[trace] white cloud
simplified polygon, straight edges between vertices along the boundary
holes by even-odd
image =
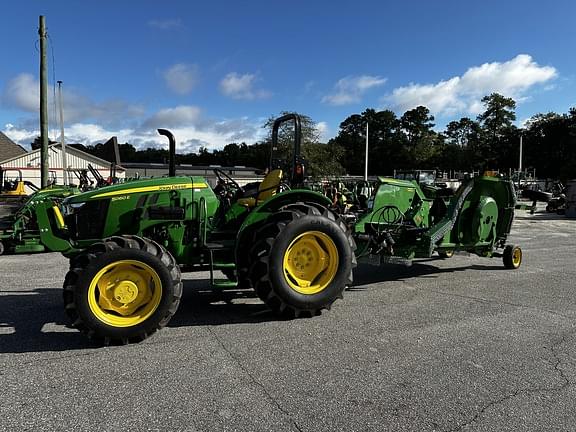
[[[195,125],[200,119],[201,112],[200,108],[193,106],[177,106],[179,107],[163,109],[159,111],[144,121],[143,126],[146,129],[162,127],[162,128],[189,125]]]
[[[334,85],[334,93],[327,95],[322,98],[322,102],[337,106],[345,105],[360,102],[364,93],[371,89],[385,84],[386,79],[378,76],[363,75],[359,76],[349,76],[341,79]]]
[[[330,130],[327,122],[323,121],[316,123],[316,125],[315,125],[319,135],[319,141],[325,143],[330,139]]]
[[[156,128],[161,127],[170,129],[174,134],[177,141],[177,151],[182,153],[198,151],[200,146],[212,149],[220,148],[232,142],[244,142],[251,144],[264,138],[265,132],[260,126],[247,118],[226,119],[214,120],[203,117],[200,108],[192,106],[179,106],[161,110],[153,114],[138,127],[122,128],[106,127],[95,123],[81,122],[66,125],[65,134],[67,143],[79,143],[87,145],[104,142],[112,136],[117,136],[120,143],[128,142],[138,148],[155,147],[160,147],[164,148],[167,144],[166,138],[157,133]],[[28,148],[35,137],[39,136],[40,132],[36,124],[16,126],[12,124],[5,125],[3,132],[16,142]],[[49,130],[49,138],[59,136],[59,130]]]
[[[255,89],[254,85],[257,80],[257,76],[254,74],[245,74],[241,75],[235,72],[230,72],[220,81],[220,89],[223,94],[234,99],[250,100],[267,98],[272,95],[269,91],[260,89]]]
[[[142,106],[128,104],[127,102],[117,99],[106,100],[101,102],[94,101],[73,89],[63,87],[63,99],[64,119],[65,123],[70,123],[89,120],[106,124],[111,123],[133,119],[144,114],[144,110]],[[39,93],[39,82],[32,74],[22,73],[9,81],[3,90],[1,97],[2,104],[9,107],[36,114],[39,109],[40,100]],[[48,95],[48,107],[54,107],[53,93],[51,90]]]
[[[434,114],[451,115],[461,112],[476,114],[484,110],[480,99],[484,96],[495,92],[521,100],[529,89],[536,85],[550,81],[557,76],[556,68],[549,66],[539,66],[529,55],[521,54],[506,62],[495,62],[469,68],[462,76],[458,76],[433,84],[412,84],[394,89],[392,94],[383,97],[383,102],[390,104],[402,111],[421,105],[428,107]]]
[[[29,112],[37,112],[39,109],[40,98],[39,83],[32,74],[22,73],[9,81],[4,89],[2,96],[2,100],[3,104],[17,108]]]
[[[181,19],[177,18],[177,19],[152,20],[148,21],[148,23],[150,27],[156,28],[162,30],[169,30],[181,27],[182,23],[181,24]]]
[[[163,73],[164,78],[168,87],[174,92],[181,95],[186,95],[194,88],[198,81],[198,75],[199,73],[197,65],[179,64],[175,64]]]
[[[72,143],[92,144],[104,142],[112,136],[117,136],[120,142],[128,142],[139,148],[151,146],[166,146],[166,139],[156,133],[156,128],[169,128],[175,135],[181,152],[196,151],[200,145],[210,149],[220,148],[231,142],[245,142],[250,144],[264,138],[264,133],[259,119],[249,119],[245,117],[228,119],[215,119],[204,116],[200,107],[189,105],[183,105],[166,108],[147,114],[144,107],[133,105],[121,100],[94,101],[73,89],[64,89],[64,100],[65,134],[67,142]],[[0,102],[8,108],[19,110],[28,115],[18,121],[13,120],[2,129],[14,141],[29,148],[31,142],[40,135],[37,115],[39,104],[39,82],[32,74],[21,74],[7,83],[4,89],[0,89]],[[49,139],[56,139],[60,134],[55,122],[50,121]],[[53,101],[49,99],[49,109],[53,111]],[[258,97],[258,90],[250,89],[254,94]]]

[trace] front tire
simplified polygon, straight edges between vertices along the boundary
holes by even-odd
[[[355,262],[354,254],[355,244],[345,224],[329,210],[317,204],[297,203],[285,207],[271,217],[254,235],[254,245],[250,254],[251,264],[248,277],[257,294],[275,313],[287,318],[309,317],[319,315],[323,309],[329,309],[336,299],[341,298],[345,287],[352,284],[352,269]]]
[[[166,325],[177,310],[182,293],[181,273],[176,261],[162,246],[150,240],[134,236],[110,237],[93,245],[86,251],[70,260],[70,269],[66,276],[64,284],[64,302],[65,308],[75,327],[92,339],[105,344],[138,342],[143,340]]]

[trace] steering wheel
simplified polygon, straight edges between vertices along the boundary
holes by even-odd
[[[241,190],[241,186],[227,174],[223,171],[217,168],[213,169],[213,171],[216,176],[218,180],[218,184],[223,186],[223,191],[216,191],[222,195],[227,196],[231,198],[235,196]]]

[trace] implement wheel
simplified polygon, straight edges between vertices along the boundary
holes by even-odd
[[[509,245],[505,247],[503,254],[503,260],[504,266],[508,269],[515,269],[519,268],[522,262],[522,251],[520,247],[513,245]]]
[[[354,252],[355,244],[344,223],[329,210],[317,204],[296,203],[285,207],[271,217],[254,235],[254,243],[250,255],[251,265],[247,275],[258,296],[276,313],[287,318],[309,317],[320,314],[323,309],[329,309],[336,298],[342,298],[342,294],[346,286],[352,284],[352,269],[355,263]]]
[[[104,344],[139,342],[167,324],[176,311],[182,294],[182,286],[180,269],[172,256],[161,246],[150,240],[134,236],[110,237],[93,245],[84,253],[72,259],[64,284],[64,302],[65,308],[75,327],[93,339]]]
[[[454,255],[454,251],[452,250],[445,250],[443,251],[438,251],[438,254],[440,258],[445,259],[450,258]]]

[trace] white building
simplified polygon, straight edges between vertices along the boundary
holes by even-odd
[[[79,185],[77,174],[82,170],[87,170],[90,164],[103,178],[107,179],[110,175],[111,163],[70,146],[66,146],[67,171],[69,184]],[[22,172],[22,178],[40,187],[41,183],[40,164],[40,149],[29,152],[0,161],[0,165],[6,172],[7,177],[12,178],[18,175],[17,171]],[[53,144],[48,147],[49,177],[50,181],[55,180],[57,184],[63,184],[62,150],[60,144]],[[121,167],[116,167],[116,177],[121,179],[125,178],[125,170]],[[88,171],[88,177],[96,184],[93,175]],[[33,190],[27,190],[29,194]]]

